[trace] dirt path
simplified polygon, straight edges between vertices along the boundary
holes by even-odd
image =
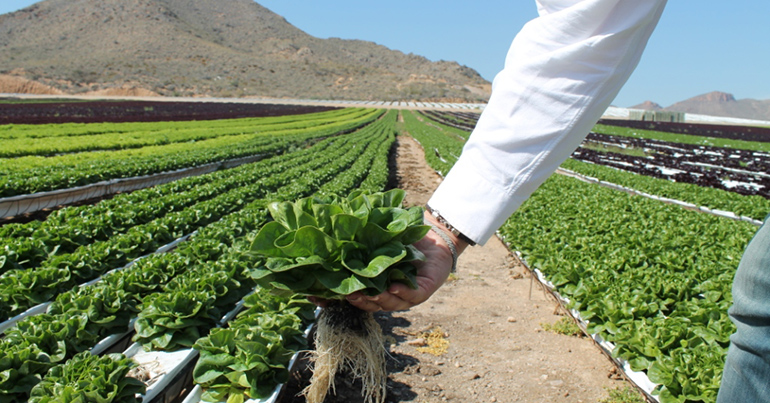
[[[485,245],[468,248],[459,260],[457,276],[444,285],[429,301],[408,311],[391,313],[379,313],[377,317],[391,343],[387,402],[597,402],[608,397],[608,389],[624,387],[626,383],[616,375],[614,366],[589,339],[562,335],[543,330],[542,323],[555,323],[562,317],[556,314],[557,305],[551,296],[541,291],[498,239],[494,238]],[[424,205],[441,179],[425,162],[422,149],[412,138],[399,136],[397,163],[399,187],[407,190],[407,205]],[[337,395],[327,397],[326,402],[361,402],[359,385],[344,378],[337,380]],[[438,341],[448,342],[446,353],[439,355],[420,351],[421,334],[439,328]],[[309,375],[307,369],[297,373],[280,401],[284,403],[304,402],[296,394]]]

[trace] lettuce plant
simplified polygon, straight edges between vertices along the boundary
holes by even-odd
[[[178,349],[191,347],[195,341],[201,337],[201,329],[208,329],[216,326],[221,311],[215,307],[215,299],[207,293],[198,291],[191,292],[178,292],[153,294],[147,297],[143,302],[145,306],[134,325],[136,332],[133,340],[141,344],[146,351],[174,351]]]
[[[412,263],[425,258],[412,244],[423,238],[431,227],[423,225],[423,209],[419,207],[402,208],[405,192],[397,188],[386,192],[370,193],[358,190],[347,196],[311,197],[292,202],[274,202],[267,207],[274,221],[268,223],[259,231],[251,245],[251,252],[264,258],[265,264],[252,270],[252,277],[261,285],[285,293],[295,293],[323,298],[330,301],[318,317],[313,376],[304,393],[308,403],[321,403],[334,383],[335,374],[345,366],[363,382],[364,399],[368,402],[384,402],[386,379],[384,339],[381,330],[371,314],[349,304],[344,297],[358,291],[374,296],[385,291],[392,282],[402,282],[415,289],[417,268]]]
[[[200,352],[200,357],[193,371],[194,382],[202,386],[204,390],[201,400],[207,402],[241,403],[247,399],[263,398],[270,395],[278,384],[286,381],[289,375],[288,366],[292,355],[299,350],[307,348],[307,340],[303,331],[314,318],[315,306],[304,297],[296,296],[286,297],[273,294],[266,289],[258,287],[255,292],[244,298],[245,309],[238,314],[236,318],[228,322],[228,327],[213,329],[209,335],[196,341],[192,347]]]
[[[391,282],[398,281],[416,289],[416,269],[412,262],[424,259],[424,255],[411,244],[421,239],[431,227],[423,225],[423,211],[421,207],[401,208],[406,193],[399,189],[369,194],[357,190],[346,198],[331,196],[326,199],[311,197],[292,202],[274,202],[267,207],[274,221],[268,223],[258,232],[251,246],[252,252],[267,259],[265,264],[252,270],[252,276],[261,285],[283,291],[332,299],[343,299],[347,295],[357,291],[372,295],[383,293]]]
[[[193,374],[196,383],[200,384],[206,391],[203,400],[217,402],[226,398],[228,402],[243,401],[245,396],[252,398],[259,398],[269,396],[276,384],[288,381],[288,373],[286,369],[291,353],[283,347],[280,335],[272,331],[256,331],[246,328],[236,329],[213,328],[210,335],[197,341],[193,348],[200,351],[201,355],[195,368]]]
[[[302,340],[301,320],[293,315],[283,315],[275,313],[263,313],[262,315],[252,316],[245,322],[238,323],[232,328],[214,328],[207,337],[199,339],[193,346],[201,354],[193,372],[194,381],[205,389],[202,401],[237,403],[243,402],[247,398],[263,398],[271,395],[276,385],[288,381],[288,365],[294,350],[286,347],[299,348],[298,340]]]
[[[99,357],[86,351],[76,355],[64,364],[52,368],[41,382],[31,389],[29,403],[92,402],[137,403],[142,400],[135,395],[145,393],[146,386],[140,380],[126,376],[136,364],[121,354],[110,354]]]

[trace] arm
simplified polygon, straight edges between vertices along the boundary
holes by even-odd
[[[485,243],[504,222],[555,170],[578,146],[615,97],[636,66],[665,5],[665,0],[608,0],[552,1],[541,0],[538,4],[540,17],[526,24],[511,45],[504,69],[495,77],[491,98],[459,159],[427,204],[441,212],[446,220],[479,245]]]
[[[428,202],[431,207],[439,211],[446,221],[476,243],[484,244],[505,221],[555,170],[578,146],[612,101],[635,68],[667,0],[539,0],[538,6],[539,17],[527,23],[513,41],[508,53],[504,69],[495,77],[491,98],[459,159]],[[416,245],[429,258],[418,270],[419,289],[415,291],[396,283],[385,293],[373,298],[354,293],[349,301],[364,310],[402,310],[426,301],[447,279],[452,258],[445,241],[432,231]],[[468,244],[453,236],[459,255]],[[426,223],[436,223],[432,216],[426,213]]]

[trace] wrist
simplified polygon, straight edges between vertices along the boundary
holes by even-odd
[[[447,230],[455,241],[456,246],[461,241],[464,245],[463,249],[469,245],[473,247],[476,243],[472,240],[463,234],[442,216],[439,211],[435,210],[426,204],[425,208],[426,216],[430,215],[433,218],[431,222],[435,222],[439,223],[441,227]]]
[[[428,225],[435,226],[440,230],[444,232],[447,237],[452,243],[458,256],[471,244],[467,242],[458,236],[453,233],[451,229],[446,226],[443,222],[433,215],[430,211],[426,209],[424,216],[424,222]],[[447,241],[445,238],[444,240],[446,243]]]

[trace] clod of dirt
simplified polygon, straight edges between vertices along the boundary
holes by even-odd
[[[411,340],[407,342],[407,344],[413,346],[422,347],[427,345],[427,342],[425,338],[416,338],[418,339]]]

